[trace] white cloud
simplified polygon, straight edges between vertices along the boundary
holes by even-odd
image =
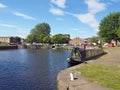
[[[101,1],[99,0],[85,0],[85,2],[88,6],[88,12],[91,13],[95,14],[96,13],[102,11],[106,9],[106,4],[98,1]]]
[[[108,5],[102,2],[99,1],[101,0],[84,0],[84,2],[87,6],[88,8],[88,12],[84,14],[78,14],[62,11],[61,9],[57,9],[52,6],[51,5],[50,11],[52,14],[59,15],[65,15],[63,14],[71,15],[75,17],[81,22],[85,24],[86,24],[92,28],[96,31],[100,31],[98,29],[99,23],[95,17],[95,13],[96,15],[97,13],[102,11],[106,9],[107,6]],[[60,2],[63,3],[61,6],[63,5],[64,7],[62,8],[65,8],[65,4],[66,0],[51,0],[51,4],[52,3],[60,7],[59,3],[60,5]]]
[[[93,14],[89,13],[85,14],[73,14],[73,16],[74,16],[83,23],[88,25],[93,28],[94,28],[95,31],[98,31],[98,26],[99,24],[95,18],[95,16]]]
[[[52,3],[56,5],[61,8],[65,8],[65,6],[66,0],[51,0],[51,4]]]
[[[11,24],[10,24],[0,24],[0,26],[5,27],[14,28],[18,26]]]
[[[89,13],[83,14],[78,14],[68,13],[68,12],[66,13],[75,17],[81,22],[85,24],[86,24],[92,28],[96,31],[98,31],[98,27],[99,23],[98,22],[95,18],[94,14]],[[78,29],[73,29],[76,30]]]
[[[60,9],[55,8],[51,7],[49,11],[50,12],[55,15],[64,15],[64,11],[63,11]]]
[[[99,25],[98,24],[97,20],[96,20],[94,15],[90,13],[86,13],[88,14],[79,14],[81,15],[77,14],[79,15],[75,14],[74,16],[78,18],[81,22],[87,24],[92,27],[95,28]],[[86,19],[86,17],[87,17],[87,18]]]
[[[1,3],[0,4],[0,8],[6,8],[7,6]]]
[[[18,12],[14,12],[13,14],[17,16],[21,17],[25,19],[33,20],[37,20],[36,19],[32,17],[22,13]]]
[[[75,17],[80,21],[85,24],[86,24],[92,28],[96,31],[99,31],[98,26],[99,26],[99,22],[96,20],[95,15],[96,14],[99,12],[103,11],[104,10],[105,10],[107,5],[104,3],[100,2],[100,0],[84,0],[85,4],[87,4],[88,8],[88,12],[84,14],[75,14],[67,12],[67,14],[71,15]]]

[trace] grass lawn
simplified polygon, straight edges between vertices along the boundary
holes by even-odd
[[[117,90],[120,90],[120,67],[118,66],[107,65],[95,64],[87,64],[83,66],[82,66],[76,70],[81,72],[83,76],[87,77],[88,80],[92,82],[96,83],[103,86]]]

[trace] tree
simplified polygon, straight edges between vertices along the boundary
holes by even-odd
[[[51,39],[51,42],[55,44],[59,44],[68,43],[68,38],[59,34],[58,35],[54,35]]]
[[[19,37],[10,37],[10,42],[16,44],[21,44],[21,38]]]
[[[43,39],[43,42],[46,43],[50,43],[51,39],[49,36],[45,36]]]
[[[51,35],[50,34],[50,26],[46,23],[40,23],[36,25],[35,28],[34,27],[31,31],[31,34],[45,34],[47,36]]]
[[[117,31],[117,34],[120,39],[120,26]]]
[[[44,34],[40,34],[38,38],[39,38],[39,42],[42,43],[45,41],[43,39],[47,36]]]
[[[40,23],[38,24],[32,29],[30,33],[27,37],[26,41],[29,43],[37,42],[38,43],[43,43],[44,41],[43,42],[44,37],[48,37],[47,36],[49,37],[50,33],[50,28],[49,24],[45,23]]]
[[[39,41],[38,37],[34,34],[31,34],[27,36],[26,42],[28,43],[39,42]]]
[[[112,41],[110,40],[115,40],[117,45],[117,40],[120,39],[119,32],[120,34],[120,29],[119,31],[120,27],[120,12],[114,12],[116,13],[112,13],[107,16],[102,19],[104,20],[101,20],[99,27],[100,32],[99,30],[98,34],[101,38],[103,41],[110,43]]]

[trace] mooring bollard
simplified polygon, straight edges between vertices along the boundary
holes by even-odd
[[[70,80],[73,81],[74,80],[73,73],[70,73]]]

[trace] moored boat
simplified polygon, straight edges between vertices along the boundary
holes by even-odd
[[[86,54],[84,49],[76,47],[74,47],[71,52],[69,57],[67,59],[68,63],[73,64],[77,64],[81,63],[85,61]]]

